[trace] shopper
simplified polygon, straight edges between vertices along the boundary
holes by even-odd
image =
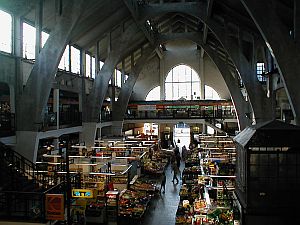
[[[179,181],[177,177],[177,176],[179,173],[179,168],[177,167],[177,163],[173,163],[172,168],[173,173],[173,177],[172,181],[174,184],[174,180],[178,181],[176,183],[177,185]]]
[[[160,193],[163,188],[163,193],[165,193],[166,178],[165,172],[163,172],[162,177],[160,191]]]
[[[182,160],[185,161],[187,154],[187,149],[185,145],[182,147]]]
[[[178,169],[180,168],[180,164],[181,160],[180,154],[177,154],[176,157],[176,161]]]

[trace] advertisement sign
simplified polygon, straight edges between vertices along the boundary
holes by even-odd
[[[85,189],[72,189],[72,197],[75,198],[93,198],[93,190]]]
[[[46,194],[46,203],[45,201],[46,207],[46,219],[49,220],[64,220],[64,195],[62,194]]]

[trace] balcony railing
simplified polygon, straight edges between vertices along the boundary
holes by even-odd
[[[66,111],[68,112],[60,112],[59,115],[59,128],[64,128],[68,127],[81,126],[82,124],[82,113],[80,112],[70,112]],[[44,119],[44,121],[42,125],[41,130],[52,130],[57,128],[57,114],[53,112],[45,114]]]
[[[224,110],[220,109],[216,110],[205,110],[201,109],[197,110],[198,109],[188,110],[190,109],[185,110],[179,109],[181,110],[175,109],[168,109],[166,110],[144,111],[140,111],[134,110],[130,111],[125,115],[125,119],[179,119],[177,118],[184,119],[206,119],[210,118],[219,119],[232,119],[236,118],[236,115],[234,111],[230,110]]]

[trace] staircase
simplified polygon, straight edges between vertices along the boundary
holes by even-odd
[[[65,181],[55,186],[54,177],[52,176],[48,176],[47,173],[39,173],[35,164],[3,144],[0,142],[0,219],[17,221],[45,222],[45,196],[49,193],[64,193],[66,189],[65,186]]]

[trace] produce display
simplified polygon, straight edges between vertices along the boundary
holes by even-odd
[[[134,217],[138,218],[142,217],[145,211],[150,200],[150,196],[145,193],[147,192],[129,190],[125,189],[121,194],[119,198],[119,216],[123,216]]]
[[[144,172],[147,173],[155,174],[159,174],[163,173],[164,169],[166,165],[165,163],[161,163],[152,161],[145,161],[144,164]]]
[[[176,225],[182,225],[192,224],[195,225],[223,225],[227,224],[232,225],[234,220],[233,214],[232,193],[234,189],[234,173],[235,169],[234,148],[232,141],[228,138],[222,138],[220,143],[216,137],[215,137],[212,139],[208,139],[207,142],[202,138],[203,143],[201,148],[197,149],[196,148],[190,151],[185,162],[185,168],[182,174],[182,181],[183,183],[179,193],[180,197],[180,200],[176,215]]]

